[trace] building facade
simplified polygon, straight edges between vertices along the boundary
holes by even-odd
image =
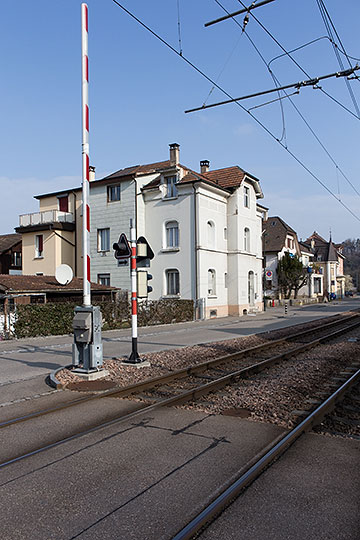
[[[313,264],[314,255],[307,243],[299,242],[296,232],[283,220],[277,216],[273,216],[264,221],[264,246],[265,268],[265,292],[267,296],[281,298],[281,293],[279,290],[277,269],[279,262],[286,252],[291,256],[299,258],[307,272],[308,277],[307,282],[298,292],[298,296],[302,297],[315,298],[322,296],[324,291],[323,282],[324,277],[322,269]]]
[[[125,260],[118,264],[113,255],[112,246],[124,232],[129,239],[130,219],[136,221],[137,235],[145,237],[155,254],[150,271],[152,277],[150,299],[169,298],[191,299],[201,305],[203,316],[210,317],[241,314],[262,309],[262,221],[265,209],[257,203],[263,196],[259,180],[237,166],[211,171],[207,160],[200,162],[200,172],[196,172],[181,164],[179,158],[179,144],[171,144],[168,160],[123,169],[96,181],[93,168],[90,178],[90,230],[91,281],[106,285],[131,290],[129,262]],[[20,216],[20,227],[16,230],[23,235],[24,255],[23,273],[53,275],[57,266],[65,263],[72,267],[75,276],[82,277],[81,252],[81,193],[78,189],[39,196],[40,208],[38,215]]]

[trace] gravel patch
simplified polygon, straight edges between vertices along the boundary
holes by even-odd
[[[309,400],[315,398],[320,392],[329,391],[332,378],[339,374],[344,368],[359,360],[360,348],[360,330],[357,329],[326,345],[322,345],[310,351],[301,354],[292,359],[270,368],[250,378],[239,380],[237,384],[227,388],[220,395],[212,394],[204,398],[203,402],[192,403],[190,407],[210,413],[222,414],[238,409],[248,411],[248,416],[250,420],[273,423],[290,429],[298,422],[292,411],[309,410],[315,407]],[[348,342],[350,337],[359,339],[357,342]],[[359,426],[351,431],[360,434]]]
[[[172,371],[193,365],[228,354],[240,351],[269,341],[273,341],[288,336],[289,332],[298,332],[320,326],[317,320],[312,322],[263,333],[216,342],[199,344],[199,345],[161,351],[153,353],[143,354],[142,358],[150,362],[150,367],[139,368],[130,366],[124,366],[121,362],[128,357],[122,357],[115,359],[104,359],[103,366],[110,374],[102,380],[115,382],[117,386],[122,387],[126,386],[168,373]],[[80,389],[79,383],[83,383],[84,391],[89,389],[82,379],[73,373],[71,369],[65,368],[57,373],[56,378],[64,388],[72,389],[74,383],[76,383],[76,390]],[[321,324],[338,319],[338,315],[322,319]],[[340,318],[347,316],[343,313]]]

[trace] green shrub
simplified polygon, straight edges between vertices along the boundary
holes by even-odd
[[[70,334],[74,331],[72,327],[76,303],[57,303],[18,305],[16,310],[15,335],[18,338]],[[138,326],[162,324],[193,320],[193,300],[184,300],[173,299],[167,300],[138,302]],[[126,299],[116,302],[94,302],[93,305],[99,305],[103,319],[103,330],[122,328],[131,326],[131,305]]]

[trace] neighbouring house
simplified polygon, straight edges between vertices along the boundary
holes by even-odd
[[[32,276],[0,274],[0,334],[11,330],[15,319],[16,305],[62,302],[75,302],[82,303],[83,293],[83,280],[80,278],[73,278],[71,282],[66,285],[62,285],[57,282],[54,276]],[[112,287],[91,283],[93,301],[107,301],[115,299],[118,290]]]
[[[277,273],[279,260],[287,253],[300,259],[303,265],[307,270],[308,274],[308,283],[300,289],[298,296],[313,298],[323,295],[323,275],[321,269],[314,267],[313,263],[314,255],[306,243],[300,242],[297,237],[297,233],[283,220],[279,216],[269,217],[263,224],[263,238],[265,265],[265,295],[272,297],[280,297]]]
[[[19,216],[19,225],[15,230],[22,238],[22,246],[23,262],[22,269],[24,275],[55,275],[56,268],[63,263],[72,267],[75,277],[82,277],[81,263],[82,215],[81,217],[82,195],[79,188],[47,194],[34,196],[39,202],[39,212]]]
[[[341,244],[335,245],[330,238],[328,242],[315,231],[314,233],[305,240],[304,243],[312,253],[314,262],[313,267],[315,269],[320,269],[324,277],[324,294],[335,295],[340,298],[343,298],[345,294],[345,278],[343,268],[343,262],[345,258],[342,252],[342,248]]]
[[[7,275],[0,275],[0,304],[4,304],[4,300],[9,300],[9,304],[16,306],[18,304],[46,303],[51,302],[81,302],[83,294],[83,282],[82,278],[73,278],[71,282],[65,285],[59,284],[54,276],[49,276]],[[102,285],[95,283],[91,284],[94,299],[100,301],[112,300],[117,291],[117,288]]]
[[[7,274],[18,275],[22,273],[22,236],[19,234],[8,234],[4,235],[0,235],[0,274]]]
[[[262,222],[266,209],[257,202],[263,197],[259,179],[237,166],[210,171],[209,161],[201,160],[199,173],[179,163],[179,144],[170,144],[169,159],[145,165],[139,165],[122,169],[96,181],[93,167],[90,178],[90,239],[91,281],[124,289],[131,290],[129,266],[127,261],[120,266],[114,258],[112,246],[123,232],[129,237],[130,219],[136,220],[137,237],[144,235],[155,254],[150,271],[152,275],[150,299],[169,298],[193,299],[201,308],[202,314],[208,317],[241,314],[262,309],[262,244],[261,240]],[[76,276],[82,276],[81,253],[81,194],[79,189],[39,196],[40,212],[36,215],[20,216],[20,226],[16,231],[23,234],[24,256],[24,272],[37,275],[52,266],[46,273],[53,275],[58,264],[66,263],[72,267]],[[68,207],[62,200],[66,195]]]

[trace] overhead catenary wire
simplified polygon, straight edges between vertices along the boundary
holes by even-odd
[[[115,4],[155,37],[162,43],[178,56],[181,58],[196,71],[228,97],[233,99],[231,95],[217,83],[213,80],[194,64],[183,55],[181,55],[174,47],[131,12],[117,0],[111,0]],[[284,146],[269,129],[254,115],[245,108],[241,103],[235,102],[243,111],[248,113],[255,121],[259,125],[263,128],[266,133],[283,147],[303,169],[307,171],[308,173],[313,178],[352,215],[356,220],[360,222],[360,217],[355,214],[346,204],[339,200],[326,184],[319,179],[290,149]]]
[[[177,0],[177,18],[178,32],[179,50],[179,54],[182,55],[182,48],[181,31],[180,12],[180,0]]]
[[[355,70],[359,70],[360,66],[355,66],[354,68],[340,72],[336,72],[313,78],[308,80],[300,81],[286,85],[242,96],[225,100],[185,111],[186,112],[194,112],[203,109],[207,109],[213,107],[240,101],[269,94],[275,92],[292,88],[298,89],[309,86],[316,88],[319,81],[334,77],[347,77],[352,74]]]
[[[337,33],[333,25],[329,15],[322,1],[323,0],[316,0],[322,17],[330,39],[334,43],[332,32],[328,19],[329,19],[335,31],[336,35],[344,50],[345,50]],[[358,117],[360,117],[360,111],[354,94],[349,81],[345,79],[348,91]],[[333,46],[335,54],[339,64],[340,69],[344,69],[344,65],[342,61],[341,57],[337,48]],[[349,58],[347,56],[347,59],[351,69],[352,65]]]
[[[288,57],[302,72],[306,77],[311,78],[310,76],[301,66],[282,45],[254,14],[251,10],[250,15],[260,26],[269,36],[283,51]],[[318,89],[333,101],[336,103],[350,114],[359,120],[360,120],[360,117],[322,88]],[[237,1],[244,7],[246,7],[242,0]]]
[[[359,196],[360,196],[359,192],[340,167],[325,146],[294,102],[288,94],[284,90],[283,92],[312,134],[334,165],[335,165],[337,172],[340,172],[343,177],[357,194]],[[248,33],[244,33],[261,59],[266,66],[277,88],[281,86],[278,79],[270,68],[270,64],[277,59],[287,55],[287,52],[274,58],[268,63]],[[300,49],[321,39],[332,39],[327,36],[323,36],[307,43],[289,52],[293,52]],[[283,134],[280,140],[281,141],[285,135],[285,123],[284,112],[281,100],[280,102],[283,126]],[[227,13],[229,13],[225,7],[221,4],[219,0],[213,0]],[[241,28],[240,24],[234,17],[233,19],[234,23]],[[280,92],[278,92],[279,100],[280,100]],[[255,108],[253,107],[248,110],[252,110]]]

